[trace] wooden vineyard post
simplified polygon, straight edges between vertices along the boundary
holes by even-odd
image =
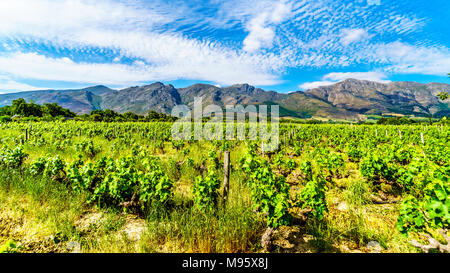
[[[400,139],[402,139],[402,137],[401,130],[399,128],[398,131]]]
[[[81,137],[81,128],[79,128],[78,131],[78,137]]]
[[[376,127],[375,130],[376,137],[378,137],[378,132]]]
[[[224,154],[224,173],[223,192],[223,201],[226,201],[227,199],[228,194],[229,190],[229,184],[230,166],[230,153],[229,151],[225,151]]]
[[[422,131],[421,133],[421,141],[423,145],[424,143],[424,136]]]
[[[28,129],[25,129],[25,142],[28,141]]]

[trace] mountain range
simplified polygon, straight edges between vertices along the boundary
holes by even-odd
[[[204,105],[215,104],[220,106],[240,104],[245,105],[257,104],[280,104],[280,116],[287,116],[305,118],[313,117],[351,120],[360,119],[367,115],[396,114],[422,116],[432,115],[436,117],[450,115],[449,101],[441,102],[436,95],[440,92],[450,93],[450,84],[436,83],[425,84],[414,82],[401,82],[381,83],[362,80],[348,79],[332,85],[307,90],[288,93],[280,93],[273,91],[268,91],[245,84],[238,84],[227,87],[221,87],[205,84],[197,84],[184,88],[176,88],[170,84],[166,85],[159,82],[148,85],[131,87],[120,90],[114,90],[102,85],[80,89],[66,90],[47,90],[0,94],[0,106],[10,105],[13,100],[20,98],[40,104],[54,102],[79,114],[84,114],[94,110],[110,109],[122,113],[130,111],[139,114],[145,114],[150,110],[169,114],[174,106],[181,104],[192,106],[195,97],[202,97]]]

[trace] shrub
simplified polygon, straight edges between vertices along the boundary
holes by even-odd
[[[6,115],[2,116],[0,116],[0,123],[4,123],[11,122],[12,120],[10,116]]]
[[[0,152],[0,167],[16,168],[20,168],[23,164],[25,160],[28,156],[23,150],[23,146],[19,146],[11,150],[6,147],[4,147]]]
[[[216,173],[215,167],[216,166],[212,165],[208,167],[207,175],[204,177],[200,176],[196,177],[193,188],[194,200],[197,208],[201,210],[205,210],[212,211],[216,206],[218,202],[219,196],[220,181],[219,180]]]

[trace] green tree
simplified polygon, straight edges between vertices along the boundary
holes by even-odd
[[[139,118],[140,117],[136,114],[132,112],[127,112],[123,114],[123,118],[128,121],[137,121]]]
[[[22,98],[18,98],[20,99],[14,100],[12,101],[11,110],[12,114],[17,115],[24,115],[24,114],[26,111],[26,101]]]
[[[77,115],[76,114],[67,109],[64,108],[60,106],[56,103],[46,103],[40,108],[42,108],[42,112],[47,115],[54,117],[60,116],[69,117],[74,117]]]
[[[110,109],[106,109],[105,111],[104,109],[104,121],[110,122],[114,121],[117,116],[118,116],[120,115],[116,112]]]
[[[3,106],[5,107],[1,107],[0,110],[0,116],[11,116],[12,114],[11,106]]]
[[[32,102],[28,103],[26,103],[25,99],[21,98],[18,99],[13,101],[11,106],[12,114],[17,115],[19,115],[27,117],[32,116],[37,117],[41,117],[42,113],[41,106],[36,104]]]
[[[159,120],[160,118],[160,114],[158,112],[151,110],[148,112],[147,119],[150,120]]]

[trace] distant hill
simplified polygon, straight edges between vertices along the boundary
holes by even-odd
[[[245,84],[238,84],[222,88],[206,84],[197,84],[184,88],[178,88],[158,82],[150,85],[130,87],[122,90],[113,90],[103,85],[74,90],[53,90],[31,91],[0,95],[0,106],[10,105],[13,100],[20,98],[40,104],[54,102],[79,114],[88,113],[93,110],[99,110],[110,109],[122,113],[130,111],[139,114],[145,114],[150,110],[169,114],[174,106],[181,104],[192,106],[195,97],[202,97],[204,105],[215,104],[220,106],[240,104],[244,105],[259,104],[280,104],[280,116],[307,117],[316,117],[342,119],[356,119],[365,114],[397,114],[423,116],[431,114],[435,116],[442,116],[449,115],[450,111],[448,101],[442,102],[436,97],[439,92],[450,92],[450,85],[438,83],[423,84],[414,82],[394,82],[386,84],[352,79],[348,79],[333,85],[311,89],[305,92],[299,91],[286,94],[273,91],[268,91]]]
[[[4,94],[0,94],[0,106],[10,105],[12,101],[19,98],[23,98],[27,101],[31,100],[38,104],[51,103],[57,103],[64,108],[70,109],[72,111],[78,113],[88,113],[93,110],[97,110],[101,109],[100,104],[102,100],[102,96],[115,90],[113,90],[104,86],[95,86],[87,88],[74,90],[52,90],[32,91]]]

